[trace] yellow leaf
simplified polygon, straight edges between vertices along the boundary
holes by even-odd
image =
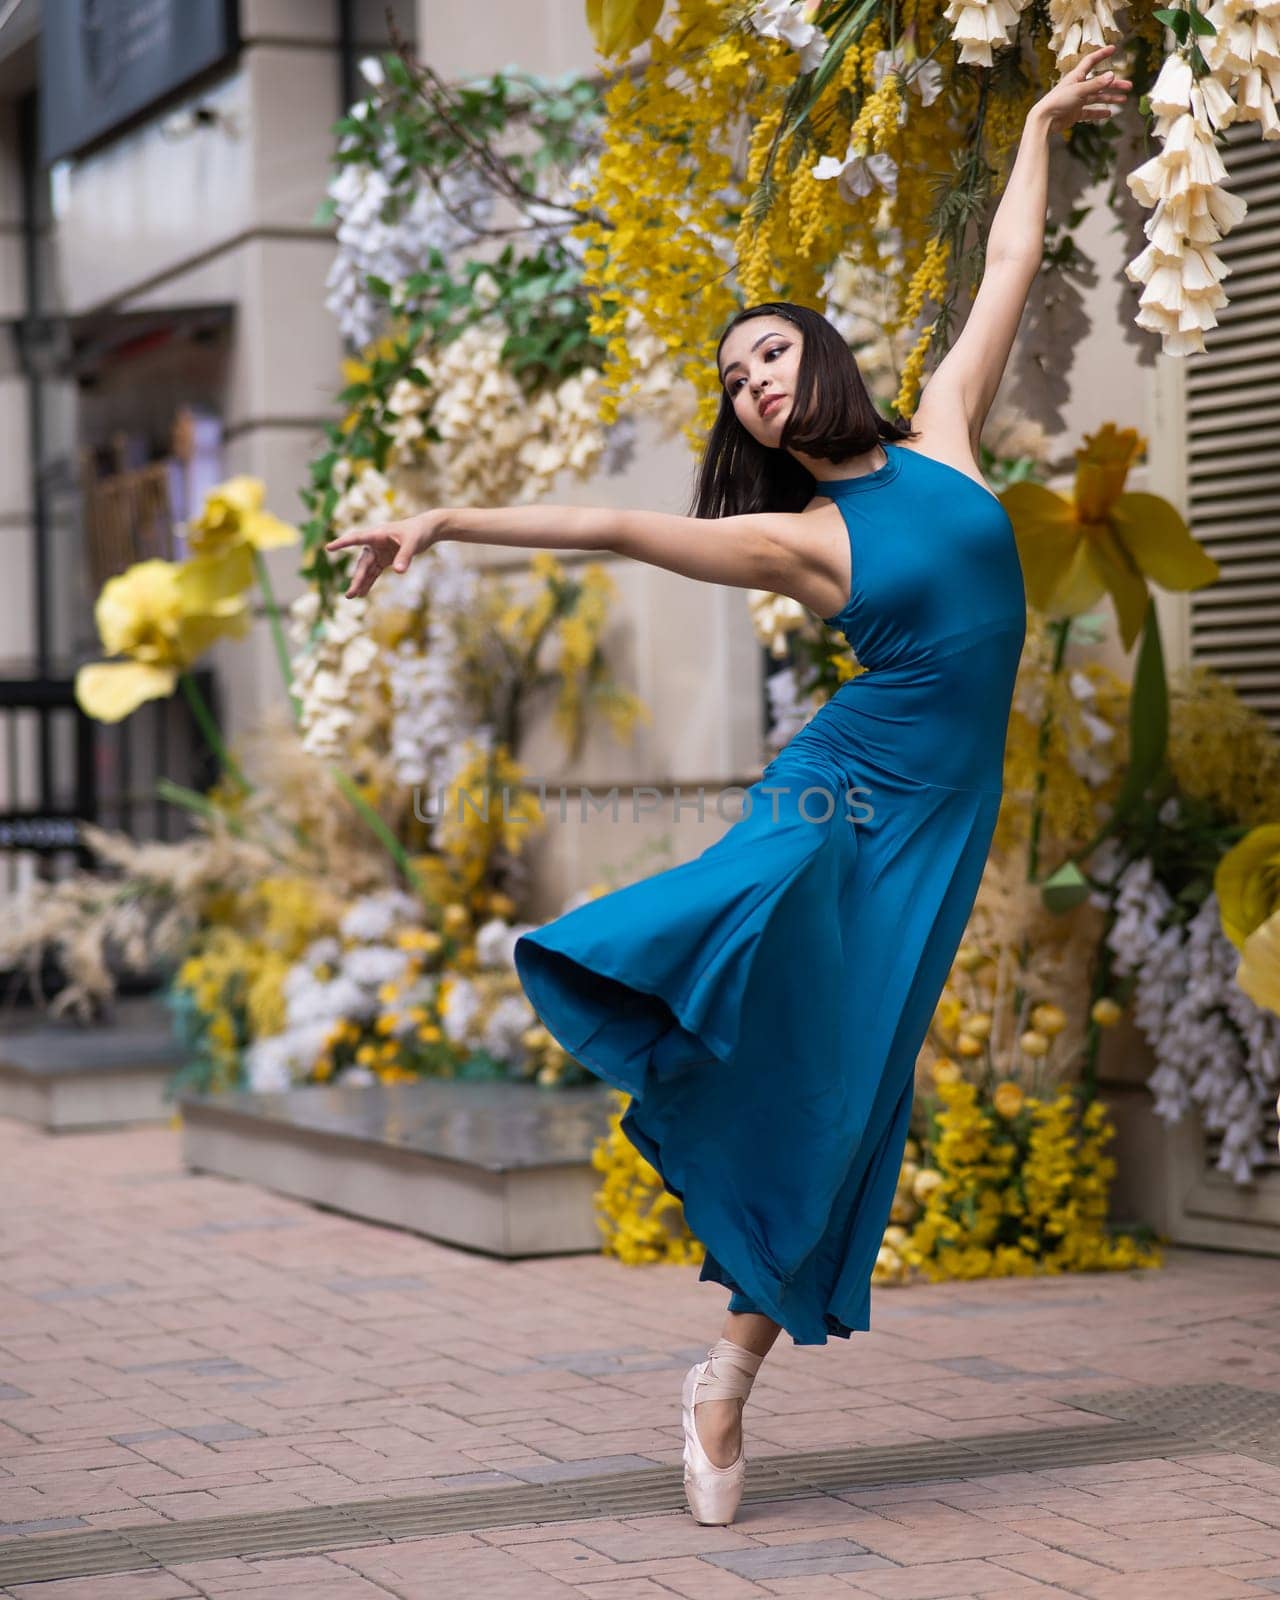
[[[87,715],[102,722],[113,723],[120,721],[147,700],[166,697],[172,693],[177,683],[177,671],[172,667],[159,667],[131,661],[120,663],[95,663],[81,667],[76,674],[75,693],[78,704]]]
[[[1173,505],[1161,497],[1149,493],[1133,492],[1120,495],[1112,508],[1111,521],[1119,538],[1146,574],[1165,589],[1180,591],[1196,589],[1217,581],[1220,568],[1193,536],[1184,520]]]
[[[586,0],[586,17],[598,51],[605,56],[630,54],[652,34],[662,14],[664,0]]]

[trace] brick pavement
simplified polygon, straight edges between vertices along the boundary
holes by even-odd
[[[508,1264],[343,1218],[241,1184],[184,1172],[171,1128],[54,1137],[0,1120],[0,1540],[552,1479],[681,1460],[678,1387],[685,1366],[716,1336],[725,1295],[686,1267],[629,1268],[595,1255]],[[732,1528],[700,1528],[683,1512],[493,1529],[313,1554],[209,1560],[158,1570],[20,1585],[0,1594],[25,1600],[271,1600],[453,1600],[741,1600],[780,1595],[926,1600],[1074,1595],[1093,1600],[1217,1600],[1280,1593],[1280,1466],[1209,1449],[1180,1457],[918,1482],[746,1505]],[[762,1369],[746,1413],[750,1446],[757,1455],[1099,1423],[1060,1397],[1142,1384],[1227,1382],[1280,1393],[1280,1260],[1173,1250],[1165,1270],[876,1290],[871,1333],[802,1349],[783,1336]]]

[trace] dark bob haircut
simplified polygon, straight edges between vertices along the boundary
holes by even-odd
[[[915,438],[907,422],[883,418],[870,397],[851,350],[831,323],[814,309],[788,302],[765,302],[739,311],[723,331],[716,352],[717,367],[725,340],[735,327],[757,317],[772,316],[788,321],[801,330],[803,344],[792,407],[781,432],[779,448],[762,446],[738,421],[729,392],[722,387],[719,413],[709,436],[698,473],[689,514],[699,517],[716,517],[762,511],[799,511],[818,492],[815,477],[789,453],[789,448],[837,463],[871,450],[878,441]]]

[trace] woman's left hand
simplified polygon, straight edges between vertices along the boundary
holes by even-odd
[[[1032,107],[1032,114],[1042,117],[1051,129],[1064,131],[1079,121],[1098,122],[1107,120],[1118,112],[1133,84],[1108,70],[1090,78],[1091,73],[1113,55],[1117,46],[1111,43],[1087,55]]]

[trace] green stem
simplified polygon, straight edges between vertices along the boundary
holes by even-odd
[[[256,575],[265,602],[278,662],[285,687],[288,692],[295,723],[301,723],[301,701],[293,687],[293,679],[290,655],[270,574],[262,552],[255,548],[253,553]]]
[[[253,792],[253,787],[227,749],[206,703],[190,673],[183,671],[178,676],[186,700],[206,741],[218,758],[224,769],[246,794]]]
[[[337,784],[366,822],[370,829],[393,857],[407,881],[421,898],[427,899],[426,887],[403,845],[383,819],[360,792],[349,774],[334,766],[331,771]]]
[[[1039,849],[1043,818],[1043,797],[1047,782],[1046,758],[1052,729],[1053,705],[1052,695],[1047,690],[1045,708],[1039,730],[1037,748],[1037,767],[1033,797],[1028,849],[1027,882],[1034,883],[1037,879],[1039,864]],[[1064,618],[1049,624],[1055,636],[1055,649],[1050,671],[1050,687],[1061,672],[1070,631],[1070,618]]]

